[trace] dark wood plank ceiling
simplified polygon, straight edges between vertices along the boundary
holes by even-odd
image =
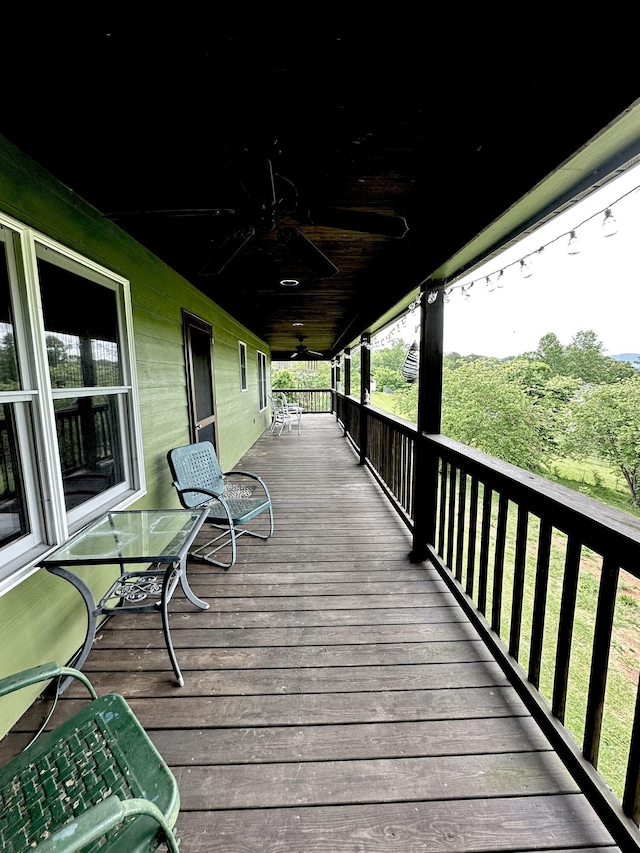
[[[343,25],[315,10],[294,16],[273,13],[230,23],[231,15],[141,28],[125,23],[38,26],[4,33],[2,55],[17,76],[4,90],[0,132],[106,215],[158,210],[237,210],[248,201],[260,207],[267,159],[274,165],[281,226],[294,225],[339,268],[331,279],[314,274],[272,230],[261,229],[217,276],[199,272],[238,221],[227,213],[174,217],[156,215],[115,217],[120,225],[269,343],[275,358],[288,358],[302,333],[306,345],[330,358],[351,342],[465,244],[629,106],[640,92],[634,49],[626,50],[626,30],[620,27],[615,58],[603,56],[592,43],[582,48],[569,13],[564,23],[557,14],[552,27],[542,18],[512,27],[483,11],[453,10]],[[405,217],[409,231],[402,239],[302,222],[301,210],[323,206]],[[240,189],[233,157],[244,150],[256,170]],[[31,97],[17,81],[25,67],[41,70]],[[282,278],[299,279],[298,288],[282,288]]]

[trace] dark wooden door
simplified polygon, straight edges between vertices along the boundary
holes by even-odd
[[[191,439],[192,443],[208,440],[212,442],[217,451],[216,418],[214,384],[212,326],[194,315],[183,311],[183,318],[189,416]]]

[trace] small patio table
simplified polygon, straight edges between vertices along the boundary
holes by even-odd
[[[96,633],[98,616],[116,616],[161,612],[164,637],[178,685],[183,686],[184,682],[173,647],[169,626],[168,605],[179,581],[188,601],[202,609],[208,609],[209,605],[194,594],[187,579],[186,564],[188,550],[207,517],[207,508],[169,510],[129,510],[108,512],[83,528],[40,562],[40,566],[70,582],[81,594],[87,610],[88,621],[85,640],[72,666],[80,670],[91,649]],[[80,576],[79,571],[91,571],[91,567],[113,565],[119,568],[119,576],[97,602],[88,583]],[[58,689],[61,693],[70,682],[68,678]],[[136,564],[146,564],[147,568],[136,569]]]

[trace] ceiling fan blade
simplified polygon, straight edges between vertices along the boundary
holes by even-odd
[[[350,210],[335,208],[322,208],[309,211],[309,220],[312,224],[397,238],[403,238],[409,229],[405,218],[400,216],[388,215],[370,212]]]
[[[323,355],[323,353],[317,351],[311,350],[307,350],[307,353],[311,355],[316,355],[314,356],[322,357]]]
[[[338,268],[322,253],[318,247],[304,236],[297,228],[289,227],[283,227],[278,230],[278,238],[288,246],[310,270],[321,278],[330,278],[339,272]]]
[[[216,249],[204,264],[200,270],[199,274],[205,276],[216,275],[222,272],[231,261],[255,235],[255,229],[252,227],[239,230],[228,236]]]
[[[199,208],[191,209],[187,208],[185,209],[159,209],[128,211],[122,211],[112,212],[104,214],[105,218],[115,221],[145,217],[146,218],[166,219],[173,218],[190,218],[213,217],[229,215],[233,216],[237,215],[237,211],[232,208]]]

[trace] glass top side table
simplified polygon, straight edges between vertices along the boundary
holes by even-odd
[[[195,606],[206,610],[210,606],[194,594],[189,585],[186,568],[188,550],[209,514],[207,509],[116,511],[106,513],[79,531],[40,562],[39,566],[71,583],[80,593],[87,609],[88,621],[85,641],[72,665],[80,669],[92,648],[99,615],[117,616],[161,612],[164,637],[177,682],[182,687],[184,682],[173,647],[169,628],[168,605],[179,581],[186,598]],[[119,566],[119,576],[97,602],[85,581],[72,568],[111,565]],[[60,688],[61,693],[69,682],[68,678]]]

